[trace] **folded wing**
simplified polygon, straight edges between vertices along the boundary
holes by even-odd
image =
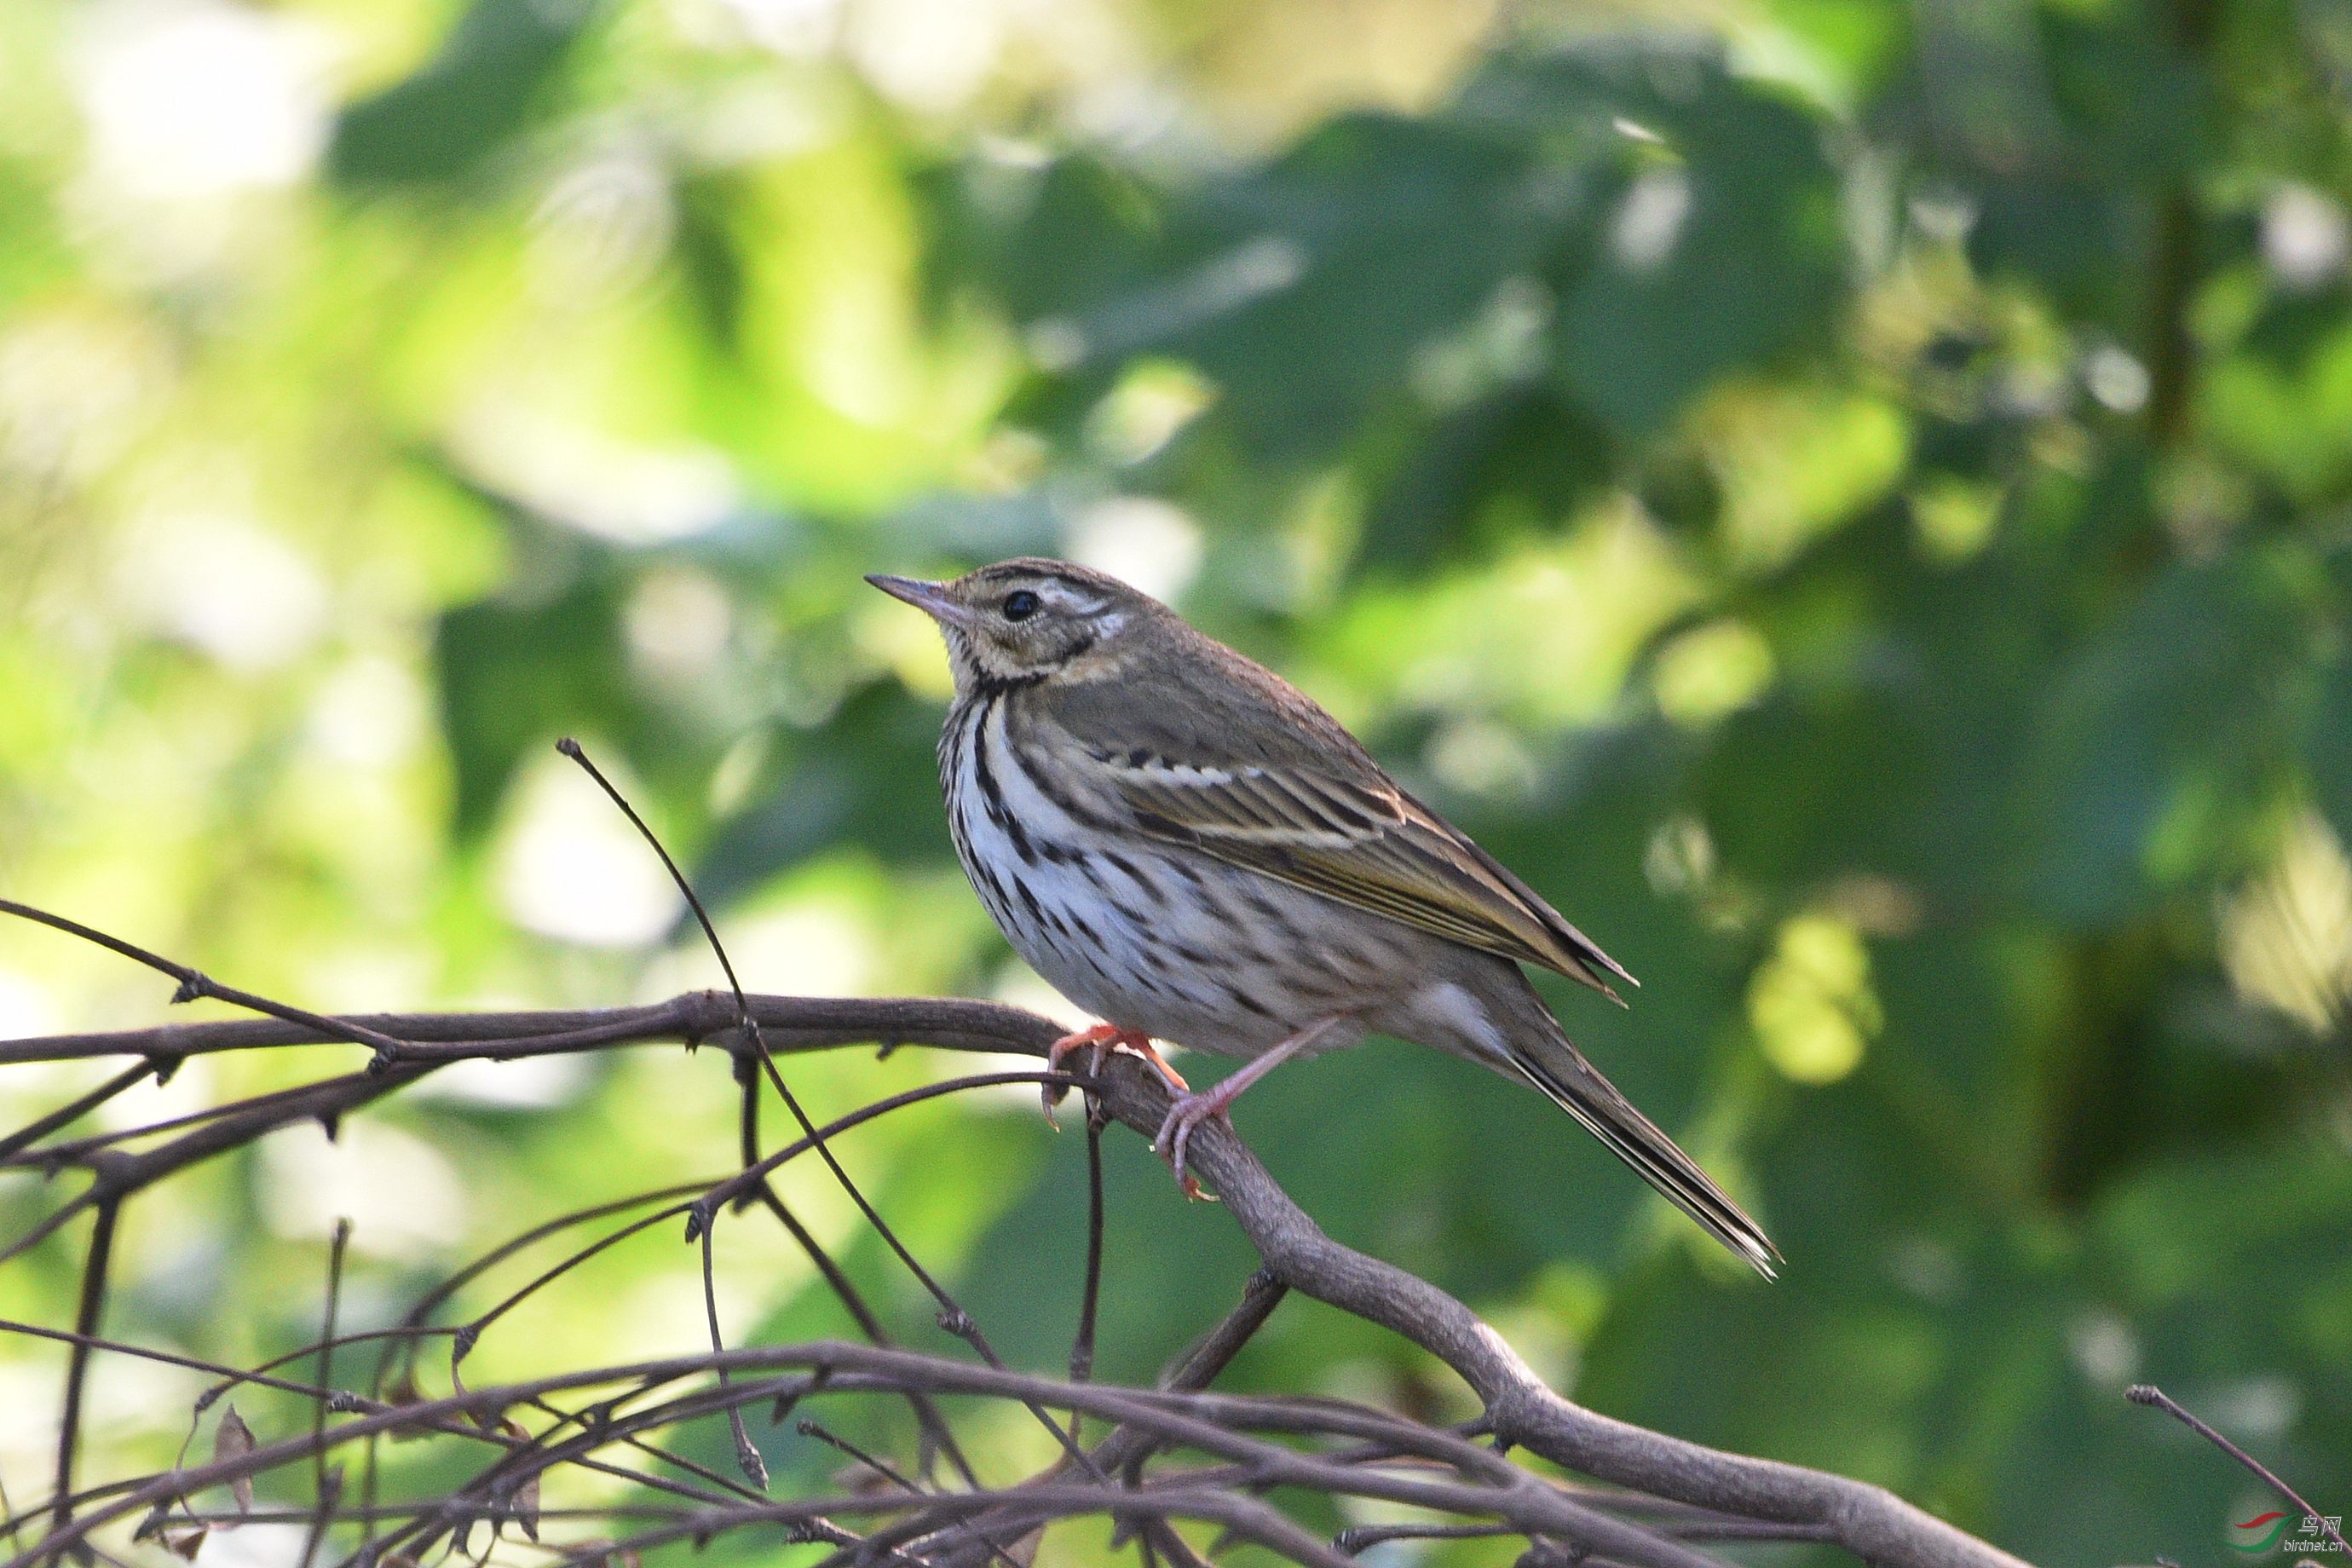
[[[1608,975],[1636,984],[1630,974],[1483,849],[1382,775],[1350,778],[1316,766],[1287,763],[1194,763],[1139,752],[1096,756],[1143,832],[1195,847],[1217,858],[1487,952],[1555,970],[1618,999]]]

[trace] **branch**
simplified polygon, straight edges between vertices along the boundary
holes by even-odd
[[[2296,1506],[2307,1520],[2318,1520],[2321,1532],[2338,1551],[2352,1552],[2352,1547],[2338,1528],[2277,1475],[2251,1454],[2153,1384],[2135,1384],[2126,1391],[2126,1398],[2132,1403],[2163,1410],[2221,1450],[2284,1499]]]
[[[1906,1503],[1885,1489],[1821,1471],[1721,1451],[1603,1416],[1549,1390],[1495,1331],[1456,1299],[1417,1277],[1331,1240],[1227,1129],[1212,1121],[1193,1139],[1192,1161],[1254,1244],[1272,1280],[1398,1332],[1446,1363],[1480,1399],[1496,1438],[1601,1480],[1730,1516],[1803,1529],[1870,1562],[1899,1568],[2023,1568],[2019,1560]],[[457,1059],[499,1059],[725,1036],[737,1026],[734,998],[699,991],[649,1007],[587,1011],[395,1015],[312,1022],[278,1017],[0,1043],[0,1063],[122,1057],[165,1059],[215,1051],[392,1039],[400,1043],[388,1071],[318,1086],[333,1095],[272,1112],[281,1121],[356,1107],[400,1079]],[[772,1050],[789,1052],[867,1043],[1041,1056],[1061,1029],[1036,1015],[992,1003],[925,999],[823,999],[751,995],[745,1008]],[[1157,1073],[1114,1056],[1090,1088],[1112,1117],[1149,1138],[1162,1124],[1171,1099]],[[1131,1422],[1136,1409],[1112,1392],[1055,1384],[1054,1406]],[[131,1160],[149,1162],[209,1153],[236,1141],[218,1123]],[[748,1369],[781,1364],[753,1350],[697,1363]],[[844,1366],[894,1353],[867,1347],[831,1347]],[[1002,1393],[1039,1398],[1039,1381],[999,1384]],[[1017,1375],[967,1366],[965,1379]],[[102,1174],[95,1189],[121,1190]]]
[[[340,1426],[246,1449],[206,1465],[162,1473],[110,1497],[6,1566],[28,1568],[85,1544],[99,1527],[200,1490],[253,1478],[371,1436],[493,1419],[498,1412],[553,1394],[615,1384],[650,1386],[712,1374],[737,1378],[599,1426],[557,1448],[534,1450],[520,1441],[489,1478],[512,1485],[554,1464],[578,1461],[590,1447],[643,1428],[714,1414],[808,1389],[812,1377],[824,1374],[828,1393],[926,1391],[1032,1403],[1145,1428],[1160,1440],[1248,1465],[1255,1485],[1296,1486],[1426,1507],[1507,1517],[1645,1568],[1723,1568],[1717,1560],[1606,1515],[1486,1448],[1386,1414],[1332,1402],[1153,1392],[1078,1384],[900,1350],[823,1342],[715,1352],[556,1374],[390,1408],[375,1406]],[[1479,1478],[1473,1480],[1441,1479],[1425,1471],[1353,1466],[1246,1434],[1253,1431],[1370,1436]],[[959,1500],[927,1494],[899,1501],[927,1510]],[[991,1493],[989,1507],[1029,1497]],[[469,1507],[474,1500],[459,1493],[443,1506]],[[749,1375],[805,1372],[811,1378]],[[1111,1493],[1121,1508],[1133,1493]]]

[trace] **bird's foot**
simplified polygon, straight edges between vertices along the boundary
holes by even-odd
[[[1170,1110],[1152,1142],[1153,1149],[1166,1156],[1187,1197],[1199,1198],[1206,1196],[1186,1169],[1187,1144],[1193,1130],[1212,1120],[1223,1120],[1232,1131],[1228,1113],[1233,1103],[1251,1085],[1284,1061],[1308,1050],[1319,1037],[1351,1016],[1339,1013],[1312,1021],[1272,1047],[1255,1057],[1206,1091],[1181,1093]]]
[[[1152,1142],[1152,1148],[1166,1158],[1186,1197],[1213,1201],[1187,1169],[1187,1147],[1195,1129],[1211,1121],[1224,1121],[1230,1131],[1229,1109],[1247,1080],[1237,1083],[1235,1074],[1205,1091],[1182,1093],[1172,1104]]]
[[[1160,1055],[1150,1039],[1139,1035],[1132,1035],[1116,1045],[1113,1049],[1127,1049],[1139,1056],[1160,1073],[1166,1083],[1180,1095],[1190,1092],[1189,1084],[1183,1077]]]
[[[1105,1048],[1120,1040],[1130,1032],[1108,1024],[1101,1024],[1064,1036],[1050,1044],[1045,1056],[1048,1071],[1061,1071],[1066,1058],[1081,1049],[1088,1052],[1087,1071],[1090,1076],[1099,1071]],[[1045,1120],[1058,1130],[1056,1110],[1067,1092],[1066,1086],[1048,1082],[1041,1087],[1041,1099]]]
[[[1081,1049],[1089,1050],[1088,1075],[1099,1074],[1106,1051],[1126,1050],[1151,1064],[1180,1094],[1190,1089],[1184,1079],[1160,1055],[1150,1039],[1140,1032],[1108,1024],[1102,1024],[1060,1037],[1047,1047],[1047,1069],[1058,1071],[1066,1057]],[[1040,1088],[1045,1113],[1050,1124],[1059,1127],[1055,1112],[1067,1091],[1065,1086],[1048,1083]]]

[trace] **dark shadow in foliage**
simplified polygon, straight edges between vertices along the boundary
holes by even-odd
[[[1384,483],[1367,522],[1356,563],[1363,572],[1411,573],[1442,562],[1481,559],[1508,536],[1559,527],[1612,479],[1619,448],[1609,434],[1546,381],[1520,378],[1442,415],[1420,431]]]
[[[2126,612],[2072,657],[2045,700],[2021,785],[2030,854],[2023,866],[2033,902],[2063,922],[2084,923],[2113,919],[2192,867],[2242,861],[2251,847],[2232,843],[2285,793],[2319,587],[2305,558],[2247,551],[2216,563],[2179,564],[2156,579]]]
[[[1709,381],[1821,339],[1844,301],[1847,264],[1837,174],[1828,160],[1821,121],[1777,90],[1731,75],[1714,49],[1657,40],[1508,59],[1490,68],[1464,94],[1464,117],[1512,127],[1542,144],[1570,134],[1585,152],[1583,207],[1600,225],[1586,265],[1562,275],[1553,355],[1563,386],[1598,418],[1630,435],[1656,431]]]
[[[335,179],[357,185],[455,182],[478,172],[507,141],[530,123],[573,46],[599,14],[596,0],[475,0],[431,61],[415,74],[346,110],[337,126],[328,164]]]
[[[436,456],[426,454],[421,464],[495,513],[505,528],[513,561],[499,593],[444,613],[435,628],[434,666],[442,721],[456,778],[455,830],[459,839],[473,840],[490,826],[515,771],[559,735],[578,732],[615,745],[665,811],[684,810],[689,822],[700,816],[711,768],[755,715],[729,706],[711,710],[685,692],[656,689],[631,658],[625,623],[632,595],[647,574],[666,567],[691,566],[748,597],[795,560],[791,530],[776,518],[746,515],[685,540],[632,551],[541,520],[467,478]]]
[[[1838,181],[1820,120],[1777,91],[1731,75],[1717,49],[1684,39],[1643,37],[1500,57],[1482,68],[1455,101],[1422,119],[1364,112],[1325,123],[1267,163],[1179,184],[1078,153],[1030,171],[979,161],[933,174],[929,283],[935,304],[964,288],[997,300],[1028,332],[1039,370],[1015,395],[1012,416],[1076,447],[1094,403],[1136,356],[1172,357],[1199,369],[1217,395],[1189,449],[1262,470],[1296,473],[1336,458],[1356,468],[1372,501],[1359,567],[1411,570],[1531,526],[1549,526],[1601,485],[1625,455],[1616,438],[1654,432],[1713,379],[1821,342],[1847,294]],[[1468,365],[1433,379],[1422,374],[1438,353]],[[1181,487],[1182,466],[1161,464],[1145,480]]]
[[[770,732],[775,753],[748,807],[719,823],[698,859],[697,884],[714,906],[730,902],[804,859],[841,844],[855,844],[891,865],[936,860],[948,844],[933,753],[941,720],[938,709],[895,689],[870,689],[852,696],[825,723],[806,731],[780,726]]]

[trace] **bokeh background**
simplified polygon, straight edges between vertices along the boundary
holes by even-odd
[[[2155,1379],[2332,1504],[2352,1511],[2352,600],[2351,5],[2343,0],[16,0],[0,8],[0,888],[316,1008],[619,1003],[713,980],[657,869],[551,741],[580,734],[698,871],[751,985],[819,993],[963,992],[1060,1006],[1011,959],[952,866],[929,755],[948,684],[929,626],[858,579],[1058,552],[1118,571],[1304,685],[1643,978],[1631,1011],[1559,994],[1571,1033],[1759,1215],[1791,1260],[1778,1286],[1746,1278],[1536,1095],[1392,1042],[1279,1074],[1242,1106],[1243,1133],[1330,1231],[1464,1293],[1565,1390],[1616,1416],[1884,1482],[2048,1563],[2233,1561],[2228,1523],[2270,1505],[2239,1472],[2121,1393]],[[238,1360],[310,1338],[333,1219],[355,1219],[348,1319],[383,1320],[471,1252],[561,1208],[728,1167],[734,1100],[723,1057],[667,1049],[459,1071],[326,1139],[295,1129],[131,1210],[110,1330]],[[1084,1145],[1012,1096],[908,1113],[845,1150],[1014,1359],[1057,1366],[1076,1306]],[[1184,1205],[1137,1140],[1113,1134],[1104,1371],[1141,1377],[1231,1303],[1252,1259],[1214,1208]],[[634,1242],[468,1363],[475,1378],[698,1344],[694,1258],[667,1236]],[[1294,1301],[1233,1380],[1462,1409],[1443,1373],[1388,1338]],[[48,932],[0,931],[0,1037],[159,1018],[162,983]],[[772,1338],[845,1330],[796,1253],[744,1224],[719,1260],[730,1332]],[[169,1461],[192,1384],[102,1361],[93,1473]],[[58,1358],[0,1344],[0,1480],[20,1502],[47,1485]],[[199,1060],[98,1120],[148,1120],[288,1080],[291,1063]],[[822,1110],[968,1066],[856,1052],[793,1068]],[[918,1339],[927,1316],[821,1181],[791,1191]],[[0,1316],[68,1321],[79,1236],[0,1273]],[[0,1109],[22,1121],[100,1075],[30,1068],[0,1074]],[[278,1568],[290,1543],[258,1528],[215,1538],[205,1563]],[[51,1198],[20,1174],[0,1185],[11,1232]],[[788,1431],[762,1437],[780,1471],[830,1468]]]

